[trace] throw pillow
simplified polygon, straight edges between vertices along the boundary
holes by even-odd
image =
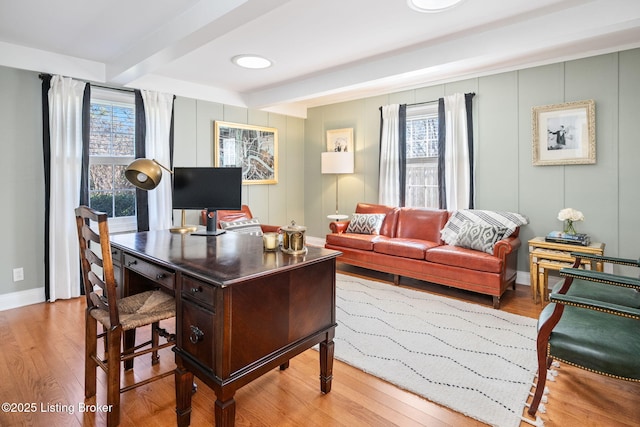
[[[262,236],[262,231],[259,220],[255,218],[250,219],[244,219],[233,221],[228,222],[224,221],[219,222],[221,228],[227,231],[235,232],[252,235],[258,236]]]
[[[362,214],[354,213],[346,230],[347,233],[368,234],[379,234],[382,224],[386,214]]]
[[[455,245],[458,246],[485,252],[493,255],[494,246],[497,241],[502,239],[507,229],[503,227],[499,227],[481,224],[475,224],[466,220],[461,227]]]

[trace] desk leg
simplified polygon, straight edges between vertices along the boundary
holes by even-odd
[[[232,394],[230,397],[224,396],[224,391],[222,391],[220,396],[216,393],[217,399],[215,405],[215,427],[233,427],[235,423],[236,404],[235,400]]]
[[[537,300],[539,291],[538,289],[539,283],[538,279],[539,269],[537,261],[535,261],[530,263],[530,272],[531,288],[532,298],[537,305]]]
[[[320,381],[321,390],[324,394],[331,392],[333,363],[334,355],[334,344],[333,340],[334,332],[332,329],[327,335],[327,339],[320,343]]]
[[[193,380],[193,374],[184,368],[181,362],[176,358],[177,365],[175,372],[176,411],[177,417],[177,423],[178,427],[186,427],[190,425],[191,405],[191,399],[194,385]]]

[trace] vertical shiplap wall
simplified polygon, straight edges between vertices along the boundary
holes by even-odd
[[[3,243],[0,247],[0,295],[36,290],[27,300],[44,300],[44,173],[42,143],[42,116],[41,83],[37,73],[3,67],[0,67],[0,149],[3,153],[0,157],[0,198],[4,207],[0,212],[0,223],[3,227],[2,234]],[[19,267],[24,268],[24,281],[13,282],[12,270]],[[0,300],[0,307],[4,305]]]
[[[265,224],[284,225],[294,219],[301,224],[305,223],[304,210],[304,120],[277,114],[194,99],[178,97],[175,102],[175,133],[174,166],[214,166],[214,120],[278,128],[278,183],[271,185],[243,185],[243,203],[249,205],[255,217]],[[190,210],[187,214],[187,223],[194,224],[199,222],[198,212]],[[176,221],[180,219],[179,212],[173,214]]]
[[[639,254],[640,229],[636,225],[640,208],[640,89],[640,49],[626,51],[481,77],[310,109],[306,123],[306,155],[305,208],[311,235],[324,236],[328,232],[326,215],[333,213],[335,202],[335,184],[332,176],[324,176],[319,173],[320,152],[325,151],[325,130],[353,126],[356,143],[356,173],[340,179],[340,213],[351,213],[358,202],[377,202],[379,139],[379,107],[390,103],[415,103],[427,101],[458,92],[474,92],[474,130],[476,150],[476,207],[480,209],[507,210],[521,212],[530,218],[531,223],[521,231],[523,246],[519,253],[518,270],[528,271],[527,240],[561,228],[562,224],[556,219],[559,209],[570,207],[580,210],[585,214],[585,221],[577,225],[578,231],[590,234],[593,240],[606,242],[606,254],[636,258]],[[532,166],[532,107],[594,98],[596,105],[596,137],[597,163],[593,165],[549,166]]]

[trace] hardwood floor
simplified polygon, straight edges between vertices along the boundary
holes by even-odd
[[[37,427],[72,426],[102,426],[106,424],[105,413],[79,410],[82,404],[105,405],[104,374],[99,370],[98,397],[86,402],[83,397],[84,355],[83,319],[85,303],[82,297],[74,300],[37,304],[17,309],[0,312],[0,402],[12,404],[16,412],[0,411],[0,426],[33,426]],[[237,406],[236,426],[480,426],[484,424],[432,403],[340,362],[335,361],[333,386],[330,394],[322,395],[319,390],[319,365],[317,351],[309,350],[292,360],[289,369],[284,371],[274,370],[239,390],[236,395]],[[546,414],[540,414],[546,426],[640,426],[640,384],[618,381],[563,365],[555,382],[547,383],[551,392]],[[169,377],[123,394],[121,426],[175,426],[175,402],[173,378]],[[533,304],[528,286],[518,286],[516,291],[507,291],[500,308],[513,313],[536,318],[542,306]],[[196,379],[199,387],[193,398],[192,426],[212,425],[215,394]],[[491,298],[403,278],[400,284],[490,307]],[[391,276],[339,264],[341,272],[390,282]],[[135,374],[143,377],[151,369],[148,357],[137,360]],[[167,349],[161,353],[160,369],[171,369],[173,362],[173,353]],[[129,372],[123,377],[130,380],[133,374]]]

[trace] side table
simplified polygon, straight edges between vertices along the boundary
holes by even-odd
[[[559,271],[562,267],[570,267],[575,263],[575,258],[570,255],[571,252],[580,252],[599,255],[604,255],[605,243],[595,242],[588,246],[575,245],[551,242],[547,242],[544,237],[536,237],[528,241],[529,249],[531,290],[533,299],[537,303],[538,294],[543,303],[547,298],[548,288],[548,271],[551,270]],[[603,264],[599,262],[592,262],[589,260],[581,260],[581,267],[603,271]]]

